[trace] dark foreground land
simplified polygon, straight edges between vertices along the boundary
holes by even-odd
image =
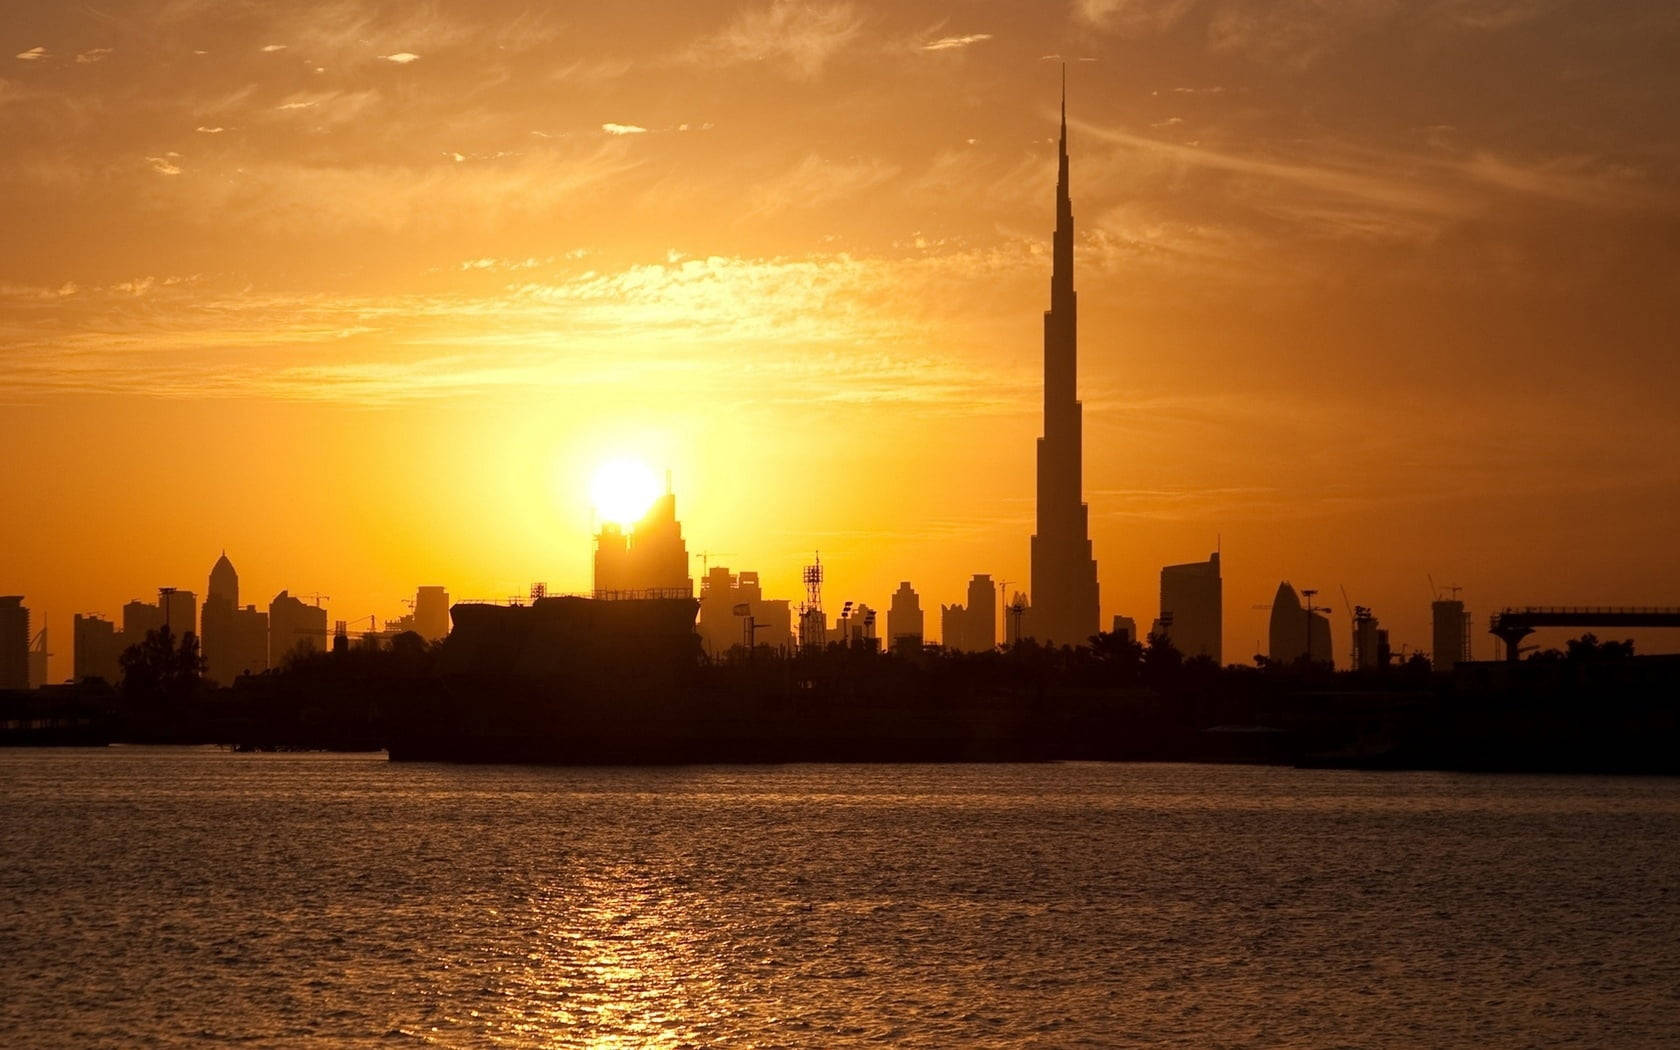
[[[488,671],[445,643],[319,654],[227,687],[138,693],[95,683],[0,695],[0,740],[10,744],[211,743],[253,749],[388,750],[394,760],[595,764],[1084,760],[1236,762],[1355,768],[1680,773],[1680,657],[1576,658],[1462,665],[1450,676],[1417,665],[1361,674],[1308,670],[1221,668],[1122,646],[1053,650],[1028,645],[986,654],[884,653],[854,648],[785,657],[764,651],[715,664],[691,657],[652,659],[644,651],[548,653],[539,667],[511,660],[512,671]]]

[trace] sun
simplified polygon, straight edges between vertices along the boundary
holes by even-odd
[[[628,526],[640,520],[658,497],[660,490],[656,475],[644,463],[629,459],[615,459],[602,464],[595,471],[591,484],[591,498],[596,513],[602,522]]]

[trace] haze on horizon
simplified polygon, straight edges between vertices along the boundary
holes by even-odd
[[[1087,497],[1104,615],[1154,616],[1158,568],[1224,550],[1227,659],[1245,660],[1280,577],[1333,597],[1339,659],[1346,659],[1340,584],[1412,647],[1428,645],[1426,574],[1459,585],[1478,620],[1505,603],[1673,604],[1680,589],[1680,424],[1675,301],[1680,289],[1680,11],[1654,4],[1557,0],[1085,1],[1070,4],[767,2],[614,5],[124,2],[74,10],[29,0],[9,10],[0,51],[0,365],[9,512],[0,523],[0,586],[48,617],[58,678],[69,669],[70,614],[117,611],[163,584],[201,589],[212,561],[226,548],[251,598],[324,590],[337,618],[396,616],[417,583],[444,583],[457,598],[589,587],[591,471],[617,457],[671,470],[690,549],[762,574],[768,594],[797,599],[799,566],[821,549],[832,599],[883,605],[899,579],[912,579],[926,608],[960,600],[970,573],[1026,580],[1055,172],[1057,61],[1067,61]]]

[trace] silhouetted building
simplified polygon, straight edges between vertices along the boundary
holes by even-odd
[[[1031,637],[1027,627],[1030,620],[1030,606],[1027,594],[1016,590],[1004,610],[1005,630],[1005,643],[1012,647],[1026,637]]]
[[[197,621],[197,598],[194,592],[184,589],[162,588],[160,592],[159,605],[163,613],[163,624],[169,627],[175,638],[179,639],[190,633],[196,636],[199,632]]]
[[[114,685],[120,681],[120,657],[123,639],[113,622],[95,615],[74,614],[73,619],[72,651],[73,681],[80,681],[89,678],[100,678]]]
[[[1130,617],[1115,615],[1112,620],[1111,632],[1124,641],[1131,642],[1139,642],[1135,619]]]
[[[684,597],[693,595],[693,586],[688,574],[688,556],[675,510],[675,498],[668,481],[666,490],[626,535],[617,524],[607,523],[596,537],[594,597],[607,599],[627,597]]]
[[[966,617],[963,632],[964,648],[974,652],[990,651],[997,645],[997,604],[996,589],[989,574],[975,574],[968,585]]]
[[[224,550],[209,574],[207,593],[201,612],[200,640],[202,653],[207,665],[207,677],[214,682],[226,685],[242,670],[234,648],[234,618],[238,608],[238,574]]]
[[[1160,622],[1162,631],[1185,657],[1207,656],[1222,666],[1222,584],[1219,553],[1214,552],[1207,561],[1166,566],[1160,572]]]
[[[440,641],[448,635],[450,630],[450,616],[449,595],[443,586],[420,586],[417,591],[414,607],[412,629],[428,642]]]
[[[961,604],[949,605],[941,605],[941,643],[945,649],[955,652],[968,651],[964,636],[967,616],[965,608]]]
[[[1450,672],[1458,663],[1470,661],[1470,616],[1461,600],[1435,600],[1431,606],[1433,630],[1431,659],[1433,671]]]
[[[23,595],[0,596],[0,689],[24,690],[29,687],[29,650],[31,637],[29,627],[29,610],[22,604]]]
[[[268,662],[270,667],[283,667],[287,657],[302,650],[321,652],[326,650],[328,630],[327,613],[324,608],[308,605],[283,590],[271,601],[268,611]]]
[[[159,629],[164,625],[164,611],[159,605],[136,599],[123,605],[121,645],[123,649],[142,643],[149,632]]]
[[[748,572],[732,575],[726,566],[712,566],[702,581],[697,628],[706,651],[713,657],[721,655],[738,645],[745,646],[748,638],[747,620],[752,620],[751,637],[753,646],[768,646],[773,649],[792,649],[792,612],[789,600],[766,600],[763,595],[758,572]],[[744,606],[745,615],[738,611]]]
[[[1296,591],[1288,581],[1282,581],[1275,596],[1271,611],[1269,630],[1269,658],[1272,662],[1288,666],[1306,658],[1317,664],[1333,664],[1329,619],[1315,611],[1309,614]]]
[[[1350,670],[1376,670],[1386,666],[1388,654],[1387,632],[1381,629],[1377,619],[1368,608],[1356,605],[1351,623],[1352,643],[1350,658]]]
[[[44,625],[35,635],[31,643],[28,654],[28,672],[29,688],[36,689],[48,684],[50,651],[48,642],[49,636],[48,630]]]
[[[924,615],[919,603],[919,598],[909,581],[902,581],[892,596],[887,615],[887,631],[889,647],[895,650],[904,649],[921,649],[924,636]]]
[[[1036,531],[1031,540],[1031,610],[1027,633],[1037,639],[1058,644],[1083,644],[1100,630],[1097,569],[1088,532],[1088,509],[1082,499],[1082,407],[1077,397],[1077,302],[1073,282],[1074,229],[1070,197],[1064,86],[1058,156],[1057,219],[1053,242],[1053,265],[1050,309],[1044,315],[1044,433],[1037,443]]]
[[[268,614],[260,610],[253,604],[249,604],[242,609],[235,609],[232,618],[232,657],[229,665],[233,674],[259,674],[268,669],[270,665],[268,654],[270,628]]]

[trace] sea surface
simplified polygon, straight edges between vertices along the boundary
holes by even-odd
[[[0,751],[0,1045],[10,1047],[855,1047],[1680,1047],[1680,781],[1669,779],[1382,774],[1247,767],[1104,764],[567,769],[389,764],[382,755],[238,755],[211,749]]]

